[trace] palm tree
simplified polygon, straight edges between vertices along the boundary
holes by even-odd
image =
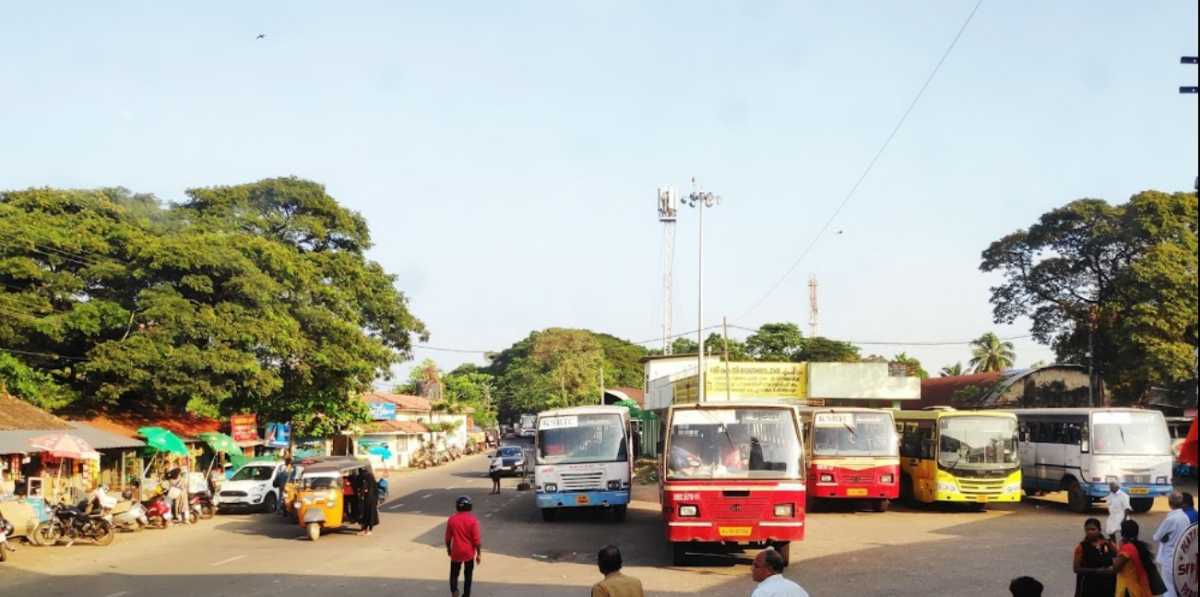
[[[956,362],[954,365],[942,367],[939,373],[940,377],[955,376],[959,376],[964,374],[965,372],[961,362]]]
[[[992,372],[999,372],[1011,367],[1016,358],[1012,342],[1002,341],[994,332],[986,332],[977,339],[971,342],[972,356],[969,363],[975,373]]]

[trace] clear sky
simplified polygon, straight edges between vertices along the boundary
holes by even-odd
[[[724,200],[706,215],[706,321],[754,327],[765,321],[807,321],[808,274],[820,280],[821,335],[852,340],[960,340],[992,329],[1004,336],[1027,334],[1027,325],[994,326],[987,298],[993,280],[977,271],[981,249],[1072,198],[1097,197],[1120,203],[1142,189],[1190,190],[1197,167],[1197,104],[1175,90],[1197,80],[1196,67],[1179,65],[1179,56],[1197,52],[1197,2],[986,1],[905,126],[826,236],[766,302],[746,313],[813,239],[889,133],[974,5],[974,0],[927,2],[410,2],[10,3],[0,13],[0,188],[121,186],[178,201],[187,188],[292,174],[322,182],[339,201],[367,217],[376,243],[369,255],[395,274],[438,346],[496,350],[547,326],[585,327],[634,340],[653,338],[661,332],[662,230],[655,213],[655,187],[667,183],[686,190],[691,176]],[[675,331],[696,328],[696,212],[682,211],[676,244]],[[915,353],[931,371],[968,355],[965,347],[866,347],[864,353]],[[1017,340],[1018,365],[1052,357],[1030,340]],[[419,350],[448,368],[476,356]]]

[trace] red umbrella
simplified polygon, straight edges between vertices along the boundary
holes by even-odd
[[[85,440],[70,434],[61,432],[30,438],[29,443],[32,448],[41,450],[56,457],[80,460],[85,459],[94,459],[99,457],[99,453],[90,446]]]

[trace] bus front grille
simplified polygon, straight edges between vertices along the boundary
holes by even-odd
[[[604,471],[594,471],[596,472],[578,473],[561,473],[561,483],[559,489],[565,491],[575,491],[595,489],[604,489]]]
[[[960,478],[958,482],[961,493],[969,495],[995,495],[1003,492],[1004,483],[1004,479],[968,479]]]
[[[1124,483],[1147,484],[1151,483],[1151,475],[1147,474],[1130,474],[1124,476]]]

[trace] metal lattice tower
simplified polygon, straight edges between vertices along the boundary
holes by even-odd
[[[663,269],[663,354],[671,355],[673,267],[673,256],[675,241],[675,228],[679,199],[675,190],[670,187],[659,187],[658,192],[658,220],[663,223],[664,260]]]
[[[810,274],[809,283],[809,334],[811,338],[817,337],[818,329],[818,305],[817,292],[818,284],[815,274]]]

